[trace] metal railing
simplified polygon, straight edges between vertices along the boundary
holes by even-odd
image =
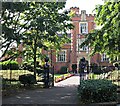
[[[110,66],[108,67],[94,66],[95,67],[91,66],[87,66],[87,68],[86,68],[84,73],[80,76],[80,80],[93,79],[104,79],[111,80],[111,81],[119,86],[120,86],[120,71],[119,67]]]

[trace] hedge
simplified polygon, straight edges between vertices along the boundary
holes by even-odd
[[[67,66],[62,66],[59,72],[59,74],[66,74],[67,72]]]
[[[0,62],[0,67],[2,67],[2,70],[9,70],[7,69],[14,70],[18,70],[19,69],[18,62],[11,60],[13,61],[8,61]]]
[[[117,86],[110,81],[102,79],[97,79],[95,80],[82,80],[80,85],[78,87],[78,95],[81,102],[86,103],[105,102],[115,101],[117,97]]]
[[[35,84],[36,82],[35,76],[31,74],[23,74],[25,75],[21,75],[19,76],[19,80],[23,85],[24,83],[24,87],[26,85]]]

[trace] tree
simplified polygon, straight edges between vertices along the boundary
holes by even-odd
[[[69,24],[68,21],[70,21],[70,19],[69,12],[67,11],[62,12],[64,13],[59,13],[59,10],[65,7],[65,2],[53,2],[49,3],[37,2],[31,2],[29,5],[29,10],[25,11],[22,17],[24,18],[24,22],[29,21],[29,23],[25,25],[24,30],[25,30],[23,34],[23,41],[25,48],[24,53],[28,53],[26,54],[31,56],[28,57],[33,58],[34,68],[34,74],[36,77],[36,60],[38,56],[41,56],[41,54],[40,50],[42,49],[46,50],[50,50],[50,48],[55,49],[60,49],[60,48],[63,44],[68,42],[69,40],[67,36],[67,32],[66,31],[74,27],[73,26],[70,22]],[[57,32],[62,33],[59,37]]]
[[[3,53],[0,58],[4,57],[7,53],[8,55],[8,50],[10,49],[11,45],[11,44],[15,43],[20,44],[20,41],[22,36],[21,35],[21,31],[23,30],[23,26],[27,23],[23,23],[25,24],[21,26],[21,20],[23,20],[19,18],[21,17],[23,11],[27,9],[27,5],[26,4],[28,3],[12,2],[2,2],[2,10],[0,10],[1,12],[1,19],[2,31],[2,35],[0,37],[0,50],[3,50]],[[16,58],[17,55],[18,57],[17,53],[15,53],[11,51],[9,51],[9,55],[10,54],[12,55],[8,58],[6,59],[15,58]]]
[[[70,22],[69,24],[68,21],[70,21],[70,17],[71,18],[68,11],[64,11],[63,13],[59,13],[59,10],[63,9],[65,5],[65,2],[53,2],[49,3],[41,2],[26,2],[28,3],[21,2],[17,3],[19,2],[11,3],[13,2],[4,2],[3,5],[2,14],[2,18],[1,20],[3,29],[1,38],[2,44],[1,42],[2,47],[0,48],[6,48],[4,52],[1,57],[4,57],[10,47],[11,43],[14,42],[18,44],[19,46],[21,39],[23,42],[24,46],[24,50],[22,53],[27,56],[33,59],[34,67],[34,75],[36,75],[36,58],[41,56],[42,55],[40,50],[42,49],[47,50],[51,49],[49,48],[56,49],[60,49],[61,46],[65,43],[69,42],[66,31],[74,27],[73,26]],[[18,56],[18,54],[19,53],[15,52],[16,55],[12,55],[11,57],[15,57],[14,58]],[[13,52],[14,51],[9,51],[10,56]],[[59,37],[57,32],[62,33]]]
[[[118,2],[105,2],[104,5],[98,5],[96,8],[96,14],[95,21],[97,25],[101,26],[101,29],[96,29],[94,30],[90,33],[86,35],[86,39],[85,42],[83,42],[81,46],[87,45],[88,47],[88,45],[92,48],[92,52],[91,54],[93,55],[98,52],[99,53],[106,53],[109,57],[111,60],[111,61],[115,59],[116,56],[118,56],[120,60],[120,1]]]

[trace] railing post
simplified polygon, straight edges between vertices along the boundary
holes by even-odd
[[[52,87],[54,87],[54,65],[52,68]]]
[[[45,88],[49,88],[49,66],[45,66],[44,69],[44,86]]]
[[[49,65],[48,64],[49,58],[45,58],[44,73],[44,86],[45,88],[49,88]]]

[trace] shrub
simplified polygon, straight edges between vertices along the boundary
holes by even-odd
[[[72,69],[75,70],[77,69],[77,64],[72,64]]]
[[[9,69],[14,70],[18,70],[19,69],[18,62],[11,60],[13,61],[8,61],[0,62],[0,68],[1,66],[3,70],[8,70]]]
[[[0,62],[0,64],[3,70],[7,70],[9,68],[8,65],[8,61],[4,61],[6,62]]]
[[[38,75],[44,72],[44,70],[39,68],[36,68],[36,71]]]
[[[66,66],[62,66],[59,72],[61,74],[66,74],[67,72],[67,67]]]
[[[14,61],[10,61],[8,65],[9,65],[10,70],[18,70],[19,69],[18,64],[18,62]]]
[[[77,73],[77,64],[72,64],[72,70],[73,74],[74,72]]]
[[[92,63],[91,66],[92,72],[95,74],[102,74],[104,72],[100,69],[102,68],[95,63]]]
[[[33,66],[29,63],[24,63],[22,68],[25,70],[28,70],[32,72],[34,71]]]
[[[0,71],[2,68],[2,62],[0,62]]]
[[[9,79],[1,78],[2,84],[2,88],[3,90],[7,88],[9,88],[7,87],[11,84],[7,81]]]
[[[104,102],[115,101],[117,96],[117,91],[116,93],[117,89],[117,86],[111,83],[113,82],[106,80],[95,79],[97,80],[82,80],[80,85],[78,87],[78,93],[80,101],[85,102],[83,103],[87,102],[89,103],[96,102]]]
[[[30,74],[27,74],[19,76],[19,80],[22,84],[26,85],[24,84],[30,85],[31,84],[35,84],[36,83],[36,79],[34,75]]]

